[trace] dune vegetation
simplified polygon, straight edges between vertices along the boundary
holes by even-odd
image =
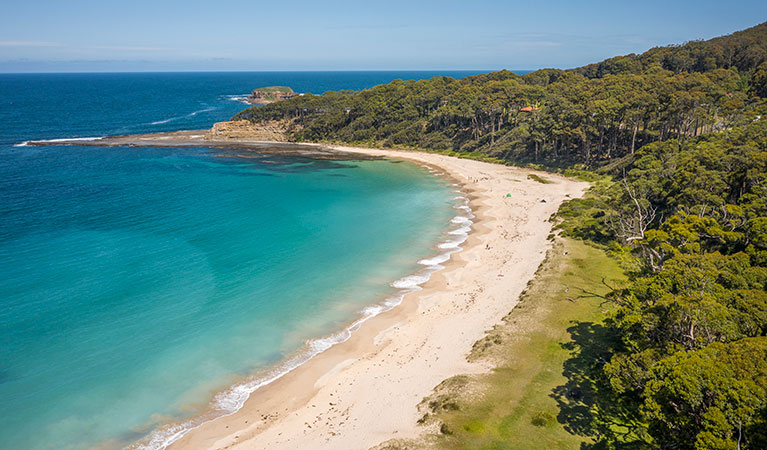
[[[552,257],[542,276],[499,330],[515,329],[515,321],[540,321],[514,333],[491,333],[497,369],[480,381],[453,379],[447,385],[459,400],[435,403],[429,415],[440,419],[441,443],[453,448],[524,448],[530,441],[543,448],[767,449],[767,99],[767,23],[728,36],[649,50],[570,70],[544,69],[521,76],[505,70],[456,80],[442,76],[422,81],[397,81],[360,92],[345,91],[305,96],[241,112],[236,118],[256,122],[279,120],[289,123],[288,137],[297,141],[326,141],[439,151],[503,163],[546,168],[594,182],[587,197],[564,204],[558,216],[561,235],[571,240],[563,243],[571,258]],[[617,261],[628,279],[616,285],[603,280],[618,278]],[[565,294],[562,287],[591,296]],[[597,253],[596,247],[610,253],[612,260]]]

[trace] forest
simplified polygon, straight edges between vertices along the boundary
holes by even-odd
[[[505,70],[456,80],[442,76],[419,81],[395,81],[363,91],[327,92],[319,96],[308,94],[273,106],[248,108],[235,117],[255,121],[275,119],[291,121],[290,136],[297,141],[332,141],[391,147],[477,152],[516,162],[531,162],[551,166],[582,164],[593,167],[626,155],[649,143],[671,139],[682,141],[712,131],[722,130],[736,123],[757,96],[767,95],[767,23],[712,41],[689,43],[683,46],[653,49],[644,54],[613,58],[598,64],[572,70],[544,69],[521,76]]]
[[[606,297],[614,306],[606,323],[615,343],[600,364],[601,381],[642,424],[631,443],[617,433],[600,433],[593,448],[767,449],[767,116],[767,22],[732,35],[613,58],[572,70],[544,69],[524,75],[503,71],[456,80],[442,76],[422,81],[398,81],[359,92],[345,91],[303,96],[263,107],[248,108],[235,117],[252,121],[289,120],[289,136],[296,141],[336,142],[448,152],[459,155],[488,157],[507,164],[528,165],[588,178],[594,185],[584,198],[565,203],[558,215],[560,232],[608,250],[628,268],[629,280],[625,286],[614,286]]]
[[[601,377],[605,384],[629,405],[628,410],[641,417],[646,427],[641,448],[710,449],[767,449],[767,120],[755,119],[748,124],[686,140],[682,144],[677,139],[653,143],[639,149],[632,161],[621,169],[621,175],[598,181],[586,197],[566,203],[560,211],[561,227],[566,235],[605,245],[628,266],[630,283],[626,286],[616,286],[607,298],[616,306],[607,323],[616,343],[603,361]],[[604,434],[605,448],[620,447],[620,436]]]

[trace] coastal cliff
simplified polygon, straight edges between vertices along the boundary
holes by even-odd
[[[280,120],[264,121],[259,123],[255,123],[245,120],[235,120],[215,123],[211,129],[205,133],[205,139],[210,140],[249,139],[266,141],[287,142],[287,132],[291,124],[289,120]]]
[[[258,88],[252,91],[251,94],[244,99],[247,103],[255,105],[264,105],[288,99],[299,96],[300,94],[294,92],[290,87],[284,86],[271,86],[267,87]]]

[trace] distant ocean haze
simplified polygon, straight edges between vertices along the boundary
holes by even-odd
[[[328,161],[270,155],[259,158],[222,158],[220,149],[57,147],[18,146],[26,140],[206,128],[246,107],[230,98],[264,85],[284,84],[299,92],[367,87],[396,78],[423,78],[433,73],[337,73],[24,75],[0,75],[0,323],[0,399],[6,411],[0,425],[0,448],[81,448],[100,443],[116,449],[147,435],[157,424],[185,419],[206,408],[213,394],[283,361],[299,362],[306,357],[306,342],[325,337],[314,346],[327,346],[343,327],[377,308],[392,306],[402,291],[389,284],[413,274],[427,274],[445,251],[436,244],[466,232],[450,219],[463,214],[451,183],[412,163],[383,160]]]

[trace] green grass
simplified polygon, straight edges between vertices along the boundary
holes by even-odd
[[[560,231],[563,236],[585,240],[595,245],[617,249],[616,238],[610,225],[611,219],[609,201],[615,194],[616,182],[606,177],[591,182],[591,187],[582,198],[572,199],[562,204],[556,214],[557,222],[555,229]]]
[[[540,176],[536,174],[529,174],[527,178],[538,182],[544,184],[549,184],[553,183],[551,181]]]
[[[290,87],[284,86],[270,86],[266,87],[262,87],[255,89],[256,91],[267,92],[271,93],[272,92],[282,92],[293,93],[293,91]]]
[[[614,286],[624,282],[625,277],[619,263],[600,249],[575,240],[557,238],[545,262],[513,311],[484,338],[475,344],[470,359],[490,362],[496,367],[491,373],[442,383],[422,405],[427,412],[423,423],[437,423],[442,431],[424,441],[404,448],[430,447],[453,449],[558,449],[607,448],[608,441],[627,449],[626,442],[636,440],[635,430],[642,427],[632,422],[631,408],[612,398],[598,378],[601,358],[616,342],[602,323],[611,305],[603,296]]]

